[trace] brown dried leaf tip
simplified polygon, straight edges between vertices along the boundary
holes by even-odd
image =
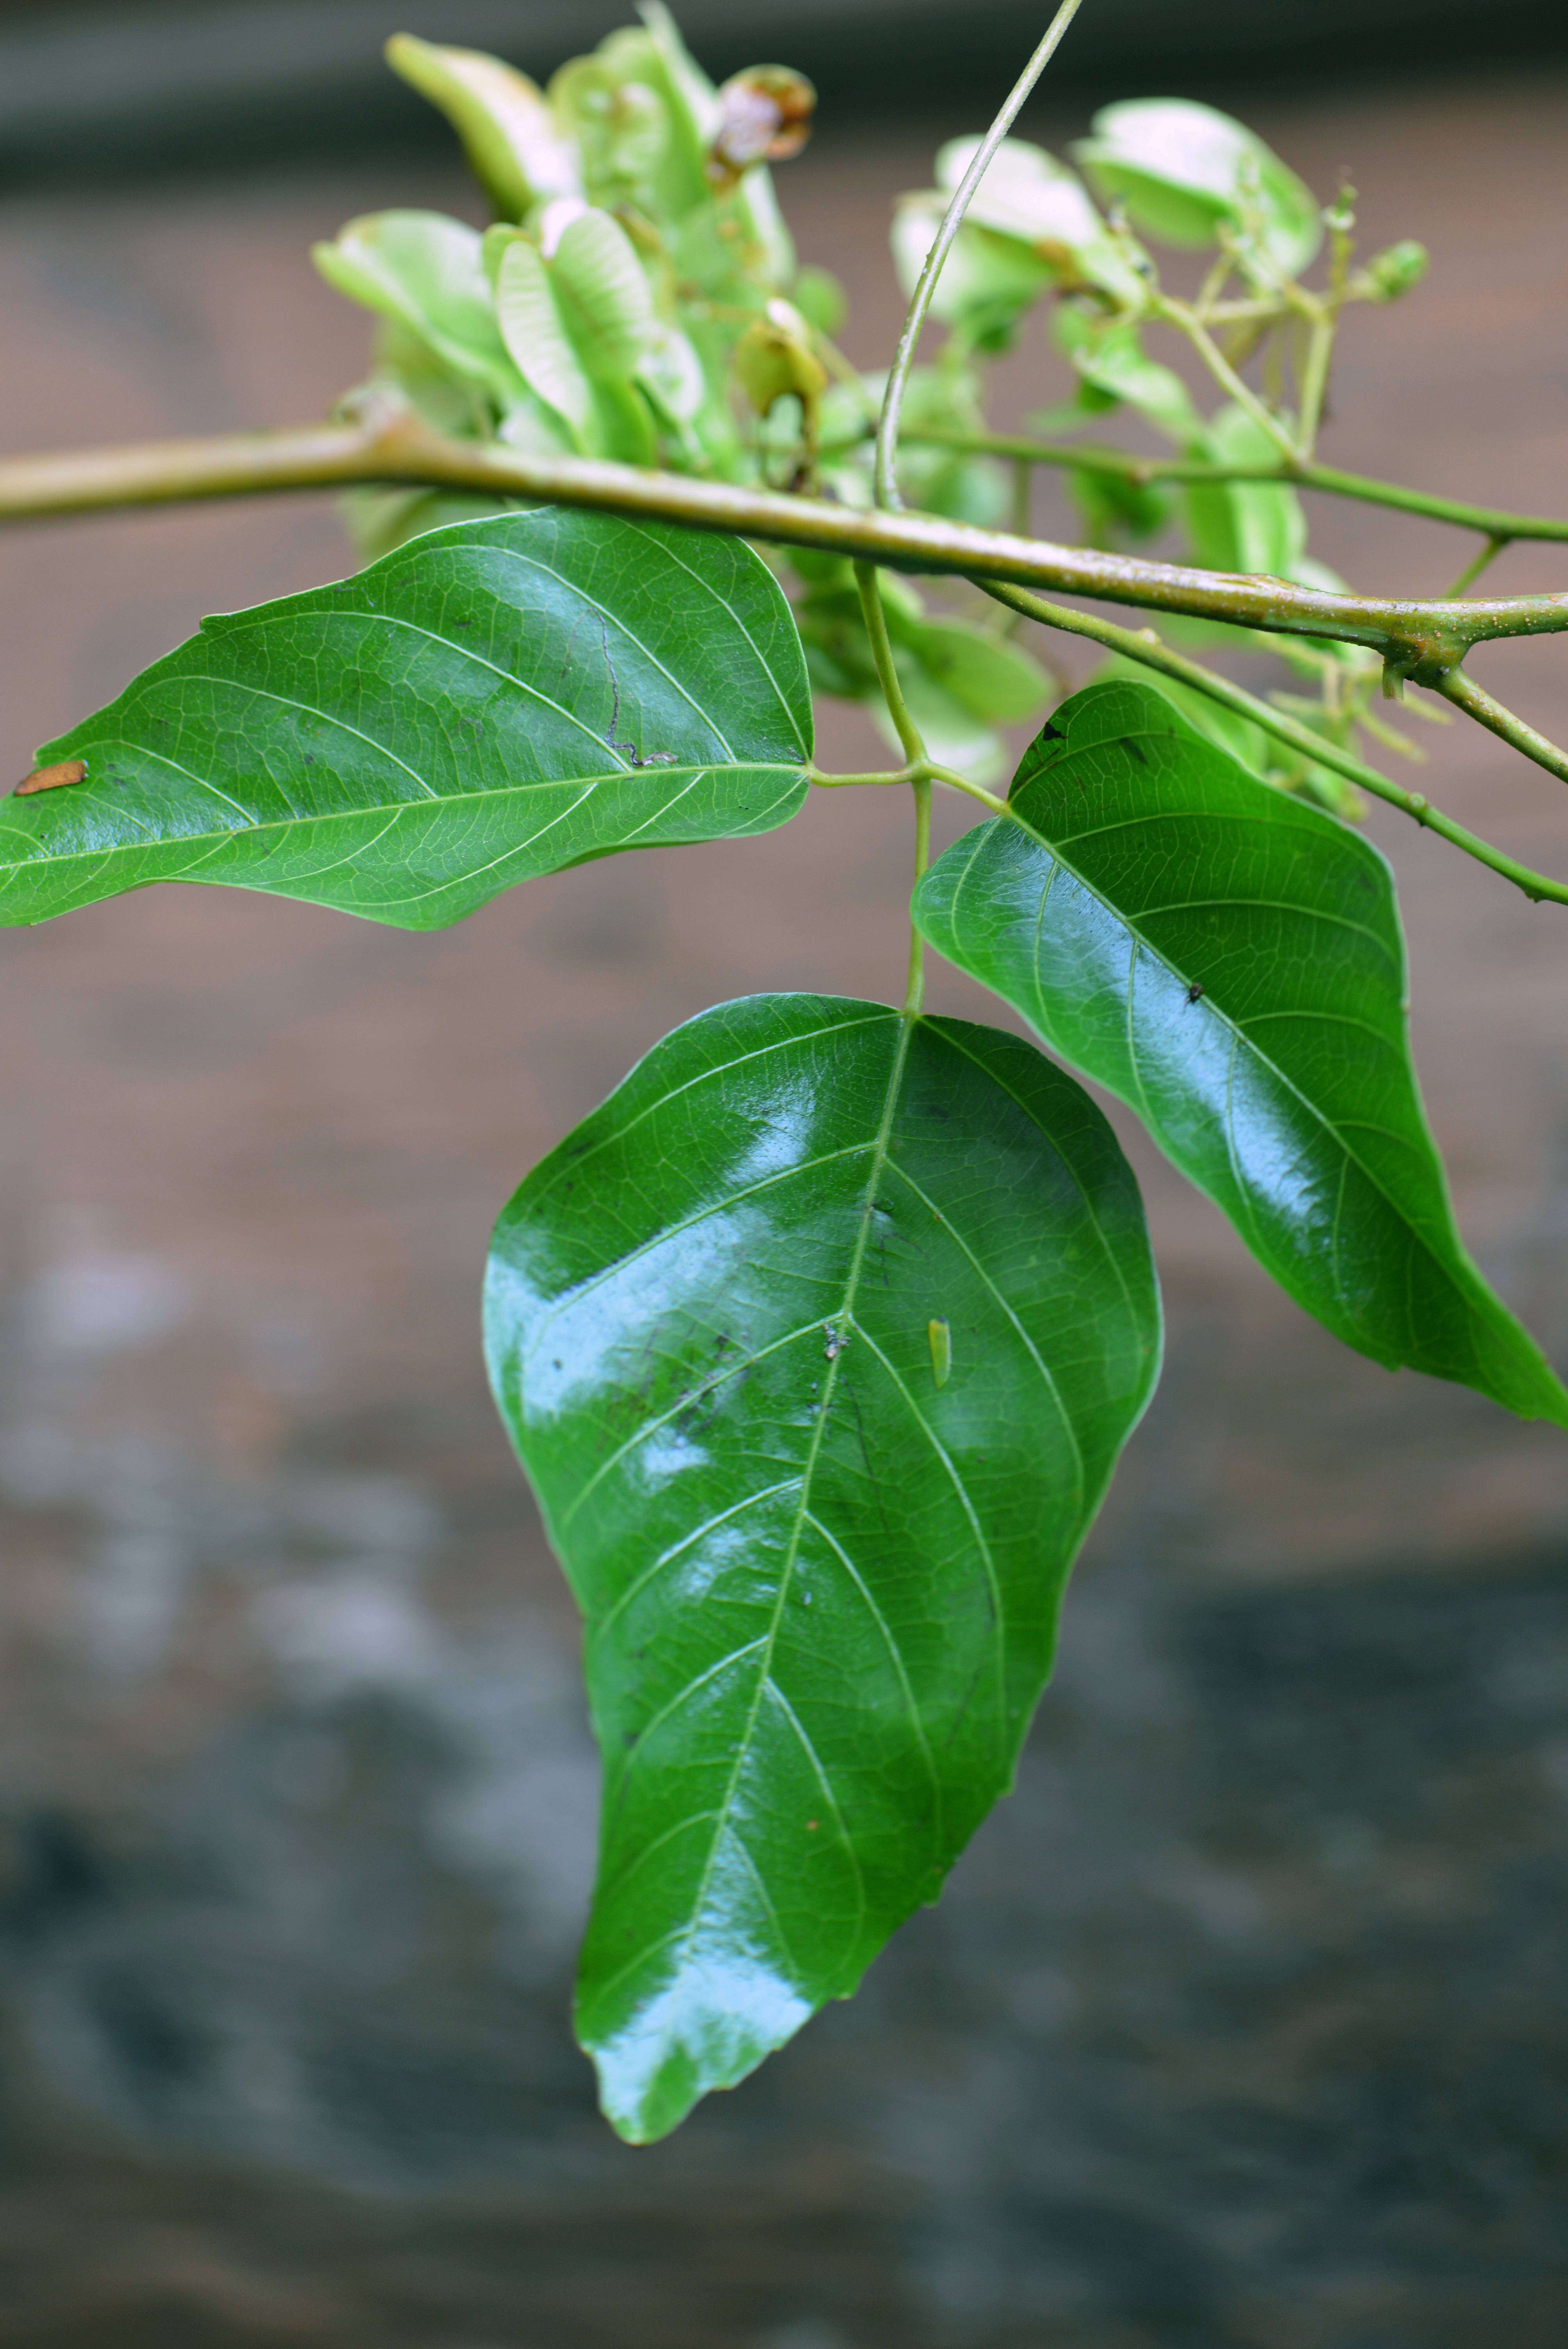
[[[14,795],[21,796],[81,782],[88,778],[88,766],[85,761],[77,759],[59,762],[35,770],[15,787]]]
[[[758,161],[781,161],[799,155],[810,138],[816,101],[816,90],[805,78],[789,67],[761,65],[732,77],[720,89],[721,124],[708,153],[707,178],[722,190],[733,187],[748,166]]]

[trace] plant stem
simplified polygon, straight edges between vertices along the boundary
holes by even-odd
[[[1433,808],[1423,793],[1406,791],[1350,753],[1295,719],[1161,644],[1151,632],[1136,632],[1045,601],[1016,586],[978,580],[985,592],[1046,626],[1087,637],[1191,687],[1252,722],[1315,763],[1336,771],[1512,882],[1533,900],[1568,904],[1568,885],[1524,866]],[[1464,693],[1449,697],[1466,709],[1471,693],[1520,731],[1504,737],[1523,749],[1529,730],[1463,678]],[[937,778],[1005,812],[1006,804],[944,771]],[[1490,726],[1493,720],[1478,708],[1470,712]]]
[[[1327,387],[1337,321],[1333,312],[1315,303],[1310,326],[1306,362],[1303,375],[1300,396],[1300,415],[1297,438],[1297,460],[1305,465],[1312,460]]]
[[[913,886],[918,886],[930,862],[932,781],[929,778],[917,781],[913,786],[915,819],[915,852]],[[906,988],[903,1008],[905,1017],[913,1018],[921,1011],[924,994],[923,936],[912,919]]]
[[[262,492],[373,483],[456,487],[707,528],[771,543],[820,548],[913,572],[1006,580],[1153,609],[1188,613],[1268,631],[1364,643],[1428,683],[1475,642],[1568,630],[1568,594],[1429,603],[1356,596],[1021,538],[928,515],[861,512],[833,503],[588,459],[536,457],[493,443],[446,440],[398,409],[382,407],[350,423],[0,461],[0,519],[44,516]],[[1552,531],[1499,518],[1508,536],[1561,534]]]
[[[1026,538],[1029,535],[1032,524],[1033,469],[1025,461],[1015,461],[1013,469],[1010,523],[1015,534]]]
[[[922,737],[909,711],[897,675],[875,564],[858,561],[855,565],[856,582],[882,692],[905,754],[913,790],[915,821],[915,885],[929,863],[932,770]],[[903,1013],[907,1019],[918,1016],[923,999],[923,938],[912,919]]]
[[[1161,295],[1154,304],[1154,314],[1185,335],[1215,380],[1274,443],[1286,465],[1293,467],[1302,462],[1303,453],[1286,429],[1233,368],[1199,319],[1185,305]]]
[[[874,564],[857,561],[854,567],[856,582],[881,688],[909,766],[923,773],[926,756],[925,745],[909,712],[897,675]]]
[[[934,764],[931,768],[932,779],[978,802],[995,815],[1002,816],[1008,812],[1006,801],[954,771]]]
[[[1446,674],[1436,688],[1446,698],[1531,760],[1564,781],[1568,781],[1568,754],[1497,700],[1458,667]]]
[[[1081,0],[1062,0],[1053,20],[980,144],[951,201],[929,250],[912,296],[886,384],[877,431],[874,479],[876,502],[880,507],[895,511],[901,503],[896,482],[896,458],[905,385],[940,274],[969,204],[1006,132],[1058,46],[1081,5]]]
[[[812,762],[804,771],[807,781],[813,786],[823,788],[876,787],[912,784],[929,778],[926,762],[897,770],[838,773],[830,773],[819,769]]]
[[[1515,539],[1568,543],[1568,521],[1511,513],[1453,501],[1312,462],[1279,467],[1150,458],[1093,443],[1054,443],[1019,436],[924,426],[908,428],[902,436],[908,444],[948,447],[972,453],[991,454],[1022,462],[1108,473],[1142,486],[1162,481],[1192,483],[1282,481],[1293,486],[1379,505],[1458,527],[1478,530],[1501,546]]]
[[[1464,568],[1448,591],[1446,599],[1456,599],[1485,571],[1510,542],[1507,538],[1494,534],[1489,536],[1479,552]]]

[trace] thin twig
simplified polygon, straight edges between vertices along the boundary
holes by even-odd
[[[1439,681],[1436,689],[1472,719],[1559,779],[1568,782],[1568,753],[1502,705],[1461,668],[1454,667]]]
[[[874,492],[878,506],[895,511],[901,503],[896,482],[896,458],[905,384],[940,274],[969,204],[1014,119],[1051,58],[1081,5],[1081,0],[1062,0],[1051,24],[985,134],[951,201],[926,257],[912,296],[884,391],[876,440]]]
[[[1188,686],[1274,737],[1315,763],[1336,772],[1395,808],[1517,885],[1531,900],[1568,904],[1568,885],[1526,867],[1435,809],[1422,793],[1406,791],[1350,753],[1285,714],[1161,644],[1151,632],[1136,632],[1053,604],[1016,586],[978,580],[985,592],[1043,625],[1088,638]]]
[[[1287,468],[1301,463],[1304,453],[1296,445],[1290,433],[1232,367],[1195,315],[1182,304],[1163,296],[1157,298],[1154,313],[1185,335],[1219,386],[1253,420],[1277,448]]]
[[[1100,444],[1037,440],[1026,436],[990,433],[933,426],[911,426],[902,435],[907,445],[947,447],[968,453],[990,454],[1027,463],[1106,473],[1144,486],[1159,481],[1202,484],[1235,481],[1280,481],[1295,487],[1372,503],[1458,527],[1476,530],[1501,545],[1514,540],[1568,542],[1568,520],[1518,514],[1466,503],[1317,464],[1225,464],[1194,460],[1148,458]]]
[[[1458,598],[1486,570],[1510,542],[1506,537],[1491,534],[1486,540],[1480,551],[1463,569],[1446,594],[1445,601]]]
[[[896,670],[875,565],[859,561],[855,566],[856,582],[881,690],[910,767],[920,768],[926,757],[925,745],[907,708]]]

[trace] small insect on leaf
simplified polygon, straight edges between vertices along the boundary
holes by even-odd
[[[928,1323],[928,1336],[934,1381],[939,1389],[946,1383],[951,1372],[952,1352],[950,1326],[947,1319],[933,1318]]]
[[[1188,987],[1186,992],[1186,1002],[1190,1005],[1199,1000],[1206,993],[1202,982],[1193,981]]]
[[[75,759],[36,769],[15,787],[14,795],[21,796],[81,782],[87,779],[88,770],[86,761]]]

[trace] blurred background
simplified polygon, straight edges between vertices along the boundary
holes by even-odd
[[[828,794],[769,841],[606,861],[506,895],[449,933],[416,937],[242,892],[157,889],[0,943],[0,2349],[1556,2349],[1568,2333],[1568,1454],[1465,1392],[1377,1371],[1300,1318],[1119,1116],[1147,1191],[1171,1319],[1168,1374],[1074,1584],[1061,1662],[1012,1799],[850,2004],[651,2151],[611,2140],[567,2029],[571,1960],[590,1880],[596,1774],[576,1686],[575,1621],[484,1391],[475,1306],[489,1225],[521,1174],[678,1019],[758,987],[885,994],[902,971],[903,817],[872,794]],[[356,212],[406,202],[480,214],[443,127],[378,65],[387,31],[475,40],[542,73],[626,13],[572,0],[98,5],[0,7],[0,440],[12,451],[320,416],[366,366],[367,324],[314,276],[305,247]],[[1432,247],[1429,284],[1395,311],[1351,314],[1326,458],[1499,504],[1560,511],[1568,493],[1568,27],[1560,6],[1092,0],[1024,129],[1059,148],[1103,97],[1174,89],[1239,111],[1324,195],[1351,168],[1367,250],[1410,233]],[[1408,912],[1418,1062],[1471,1247],[1561,1362],[1568,1353],[1568,926],[1382,811]],[[802,254],[845,279],[855,358],[882,360],[899,316],[885,226],[942,136],[980,127],[1037,29],[1037,11],[904,0],[690,0],[682,21],[712,70],[778,56],[821,79],[820,135],[779,182]],[[333,502],[296,499],[15,529],[0,543],[0,781],[211,611],[316,585],[349,564]],[[1487,736],[1434,734],[1429,795],[1528,861],[1568,873],[1568,800]],[[1461,552],[1430,526],[1317,502],[1313,546],[1364,589],[1442,590]],[[1568,732],[1568,646],[1490,650],[1479,672],[1550,732]],[[1040,339],[1002,372],[1001,421],[1062,390]],[[1497,589],[1562,585],[1561,554],[1514,548]],[[937,1008],[995,1019],[998,1009],[939,970]],[[824,762],[867,763],[871,738],[841,714]],[[1038,526],[1069,527],[1055,486],[1040,486]]]

